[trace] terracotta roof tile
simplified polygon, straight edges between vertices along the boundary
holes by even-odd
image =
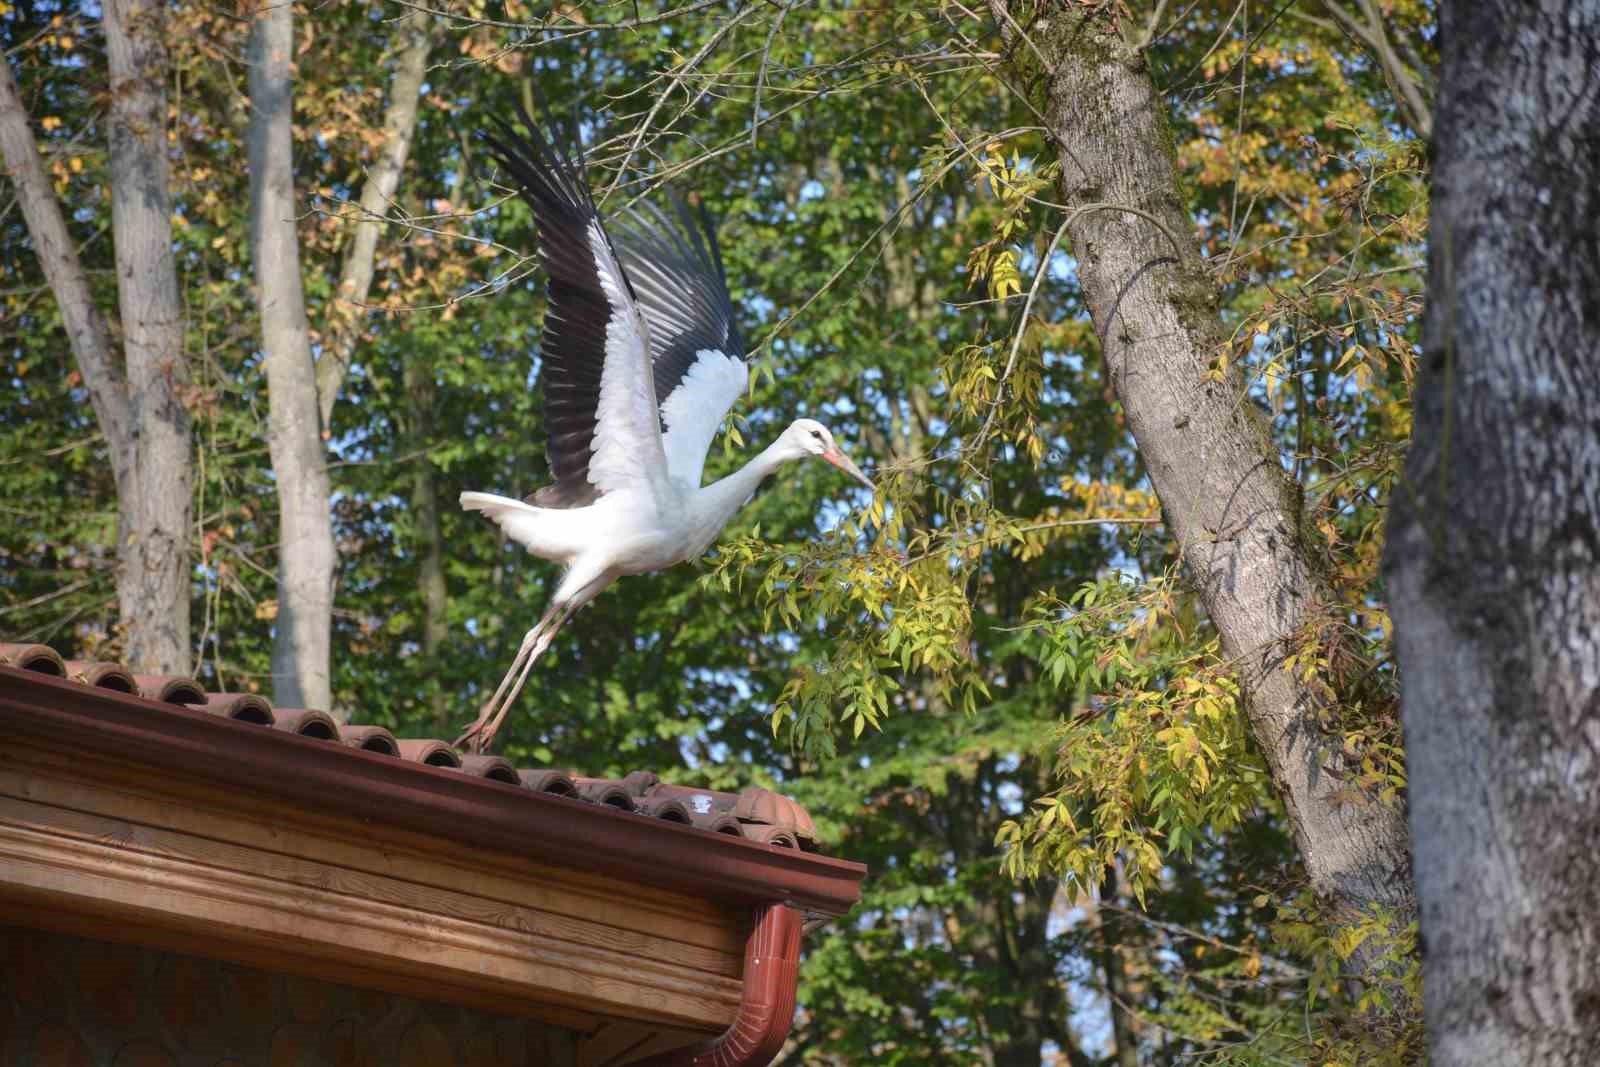
[[[258,725],[273,726],[278,716],[266,700],[254,694],[222,693],[207,693],[203,702],[189,705],[232,719]]]
[[[432,766],[461,770],[461,754],[443,740],[404,738],[398,741],[400,758]]]
[[[206,705],[205,691],[197,681],[189,677],[179,676],[133,675],[138,694],[152,700],[183,705]]]
[[[315,709],[293,708],[277,708],[270,711],[274,717],[272,725],[279,729],[319,740],[342,741],[340,725],[328,713]],[[256,697],[264,704],[262,698]]]
[[[591,801],[608,805],[627,811],[635,810],[633,794],[618,780],[578,777],[574,779],[577,786],[578,796]]]
[[[815,829],[809,814],[796,801],[765,789],[750,787],[738,794],[663,783],[656,773],[640,769],[620,779],[585,777],[557,768],[518,768],[502,757],[465,755],[438,738],[396,738],[387,728],[372,724],[340,724],[328,713],[319,709],[275,708],[259,694],[206,692],[195,679],[181,676],[134,675],[117,663],[65,660],[47,645],[0,643],[0,665],[20,668],[92,686],[203,711],[250,726],[263,726],[346,747],[430,765],[536,792],[566,796],[713,833],[730,835],[785,848],[815,851]]]
[[[60,655],[48,646],[36,644],[14,643],[0,643],[0,665],[11,666],[65,678],[68,672],[65,662]]]
[[[87,661],[68,661],[65,665],[67,678],[93,686],[97,686],[127,693],[135,693],[137,686],[132,675],[119,664]]]
[[[518,769],[511,763],[502,757],[493,755],[463,755],[461,769],[467,773],[512,785],[521,785]]]
[[[340,739],[346,746],[398,757],[400,753],[398,741],[390,731],[379,725],[347,725],[340,730]]]
[[[520,782],[527,788],[536,792],[548,793],[561,796],[574,797],[578,796],[578,788],[572,776],[563,771],[551,769],[526,769],[519,771]]]

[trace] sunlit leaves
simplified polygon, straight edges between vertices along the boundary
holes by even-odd
[[[1186,610],[1168,581],[1136,584],[1114,577],[1080,588],[1067,601],[1040,600],[1028,628],[1040,663],[1070,697],[1075,710],[1054,731],[1056,789],[1035,802],[1035,810],[1003,826],[996,842],[1005,848],[1005,868],[1016,877],[1035,877],[1047,871],[1064,873],[1088,888],[1098,885],[1108,867],[1122,858],[1129,887],[1141,900],[1163,877],[1163,857],[1170,852],[1189,854],[1200,840],[1234,828],[1260,805],[1272,803],[1266,770],[1248,737],[1236,683],[1217,655],[1215,638],[1194,640],[1178,615]]]

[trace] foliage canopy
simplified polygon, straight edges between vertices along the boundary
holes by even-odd
[[[377,284],[328,442],[340,554],[333,663],[337,704],[400,730],[446,732],[467,721],[555,578],[452,503],[461,488],[528,493],[543,474],[537,352],[542,303],[528,212],[499,186],[472,132],[535,89],[544,115],[572,116],[611,205],[668,185],[701,197],[716,217],[758,373],[707,467],[723,475],[800,413],[820,418],[875,463],[876,499],[820,466],[786,470],[741,515],[701,566],[621,583],[564,631],[507,726],[507,756],[613,775],[646,766],[706,786],[776,785],[811,807],[829,850],[872,865],[863,908],[811,941],[789,1064],[1411,1062],[1418,986],[1411,946],[1391,944],[1393,984],[1347,990],[1337,966],[1381,921],[1335,939],[1296,869],[1282,811],[1238,705],[1238,685],[1181,567],[1107,381],[1052,193],[1055,153],[993,23],[959,5],[613,4],[537,11],[519,0],[451,0],[396,213],[380,244]],[[1410,423],[1427,188],[1424,152],[1365,45],[1316,12],[1200,2],[1120,6],[1171,106],[1188,204],[1224,293],[1231,344],[1215,361],[1242,365],[1298,492],[1299,534],[1341,599],[1282,664],[1331,687],[1329,729],[1362,761],[1350,802],[1400,803],[1405,787],[1385,605],[1376,572],[1381,519]],[[195,671],[217,688],[267,684],[277,530],[248,258],[241,25],[217,8],[173,5],[171,147],[195,439]],[[113,488],[83,387],[19,217],[0,209],[0,610],[6,631],[87,656],[116,656]],[[301,19],[295,106],[302,253],[313,322],[332,322],[337,263],[364,170],[379,149],[393,9],[344,4]],[[0,34],[104,307],[112,307],[100,30],[90,10],[50,0],[0,0]],[[1430,62],[1432,6],[1401,0],[1387,5],[1393,36]],[[1365,1008],[1400,1005],[1384,1030],[1361,1023]],[[422,571],[441,560],[446,598],[431,598]]]

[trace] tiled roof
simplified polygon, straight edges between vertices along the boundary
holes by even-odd
[[[443,740],[424,738],[397,738],[382,725],[339,723],[326,712],[314,709],[276,708],[256,694],[206,692],[194,678],[136,675],[117,663],[66,661],[46,645],[0,643],[0,666],[11,666],[83,684],[201,711],[243,723],[273,729],[531,790],[601,804],[639,815],[784,848],[815,852],[815,829],[809,814],[794,800],[756,786],[734,793],[666,784],[650,771],[636,771],[620,779],[582,777],[566,769],[518,768],[500,756],[463,754]]]

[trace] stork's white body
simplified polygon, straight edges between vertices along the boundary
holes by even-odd
[[[680,229],[662,214],[634,214],[614,245],[576,166],[551,149],[524,114],[532,139],[524,140],[508,126],[489,144],[516,180],[539,225],[541,257],[550,280],[542,372],[553,484],[535,494],[532,503],[481,491],[461,494],[462,508],[487,514],[514,542],[567,568],[540,623],[527,633],[509,671],[462,740],[480,751],[488,745],[532,667],[570,615],[619,577],[656,571],[700,556],[765,478],[784,462],[815,454],[871,485],[818,422],[800,418],[740,471],[702,487],[705,456],[727,411],[744,391],[748,378],[713,232],[699,233],[685,208],[679,207]]]
[[[753,462],[733,475],[696,490],[674,480],[649,489],[621,490],[604,495],[588,507],[563,509],[545,508],[499,495],[476,492],[462,493],[460,502],[465,510],[482,512],[499,524],[507,536],[541,558],[568,565],[568,574],[562,585],[578,582],[580,589],[585,575],[618,577],[657,571],[701,556],[776,464],[763,471]]]

